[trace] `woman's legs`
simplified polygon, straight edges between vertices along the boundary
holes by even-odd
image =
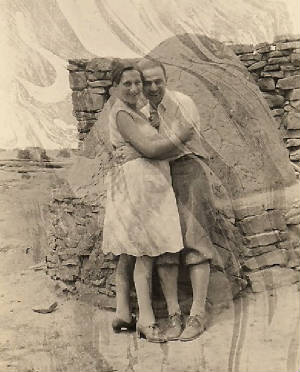
[[[132,279],[132,274],[134,266],[135,257],[124,254],[121,254],[117,265],[116,274],[116,317],[125,321],[126,323],[131,321],[130,296],[130,286]]]
[[[152,303],[152,274],[153,258],[148,256],[142,256],[136,258],[136,262],[134,272],[134,280],[136,291],[139,309],[139,324],[146,326],[150,325],[155,323],[155,317],[153,312]]]

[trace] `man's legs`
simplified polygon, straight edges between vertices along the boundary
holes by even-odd
[[[193,300],[189,319],[192,321],[187,323],[187,327],[182,334],[181,313],[178,297],[178,274],[179,268],[178,264],[159,264],[157,268],[163,293],[166,301],[170,320],[168,329],[166,331],[166,337],[170,340],[175,340],[179,338],[183,340],[191,340],[199,336],[205,328],[205,309],[210,273],[210,266],[209,261],[199,263],[189,264],[189,271],[193,294]],[[192,261],[197,256],[197,252],[189,252],[185,258],[189,258],[191,255]]]
[[[173,254],[167,253],[160,256],[156,261],[157,269],[160,280],[161,287],[166,301],[169,315],[169,322],[168,327],[165,332],[165,336],[169,341],[178,339],[182,331],[182,327],[181,310],[179,305],[178,296],[178,280],[179,254],[177,253]]]
[[[192,306],[190,312],[190,316],[198,315],[205,313],[205,308],[210,272],[210,266],[208,261],[202,263],[193,265],[189,265],[189,270],[193,293],[193,299]]]

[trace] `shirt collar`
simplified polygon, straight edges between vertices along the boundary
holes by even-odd
[[[157,109],[153,106],[151,104],[149,100],[149,106],[150,110],[154,110],[157,111],[159,109],[166,111],[167,107],[172,103],[173,103],[171,92],[167,89],[166,89],[162,100],[159,104],[157,108]]]

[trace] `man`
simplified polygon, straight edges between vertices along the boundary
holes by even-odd
[[[213,248],[208,232],[209,228],[214,222],[214,211],[212,207],[212,200],[209,183],[206,174],[207,167],[202,160],[208,156],[201,145],[201,136],[199,130],[199,115],[196,107],[191,98],[179,92],[167,90],[167,78],[164,66],[158,62],[144,59],[137,64],[143,74],[144,94],[150,103],[143,108],[143,114],[147,115],[152,125],[157,128],[160,133],[167,135],[178,125],[188,124],[194,127],[193,135],[186,145],[179,149],[177,155],[170,159],[170,165],[173,187],[177,202],[184,243],[184,249],[178,254],[167,253],[157,258],[157,267],[163,291],[167,304],[169,316],[169,323],[166,332],[166,336],[169,341],[174,340],[188,341],[197,338],[206,328],[205,306],[210,273],[210,264]],[[178,276],[179,258],[182,263],[188,265],[193,293],[193,301],[189,316],[184,330],[183,329],[181,312],[178,300]]]

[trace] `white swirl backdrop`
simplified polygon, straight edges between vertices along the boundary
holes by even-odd
[[[114,0],[0,0],[0,42],[2,54],[0,60],[0,109],[1,125],[0,148],[12,148],[30,146],[42,146],[46,148],[77,147],[75,120],[72,116],[72,109],[66,62],[68,58],[115,57],[138,57],[148,52],[164,40],[178,33],[191,32],[202,33],[222,41],[231,41],[235,43],[256,43],[266,41],[272,41],[275,35],[286,33],[299,33],[300,1],[294,0]]]

